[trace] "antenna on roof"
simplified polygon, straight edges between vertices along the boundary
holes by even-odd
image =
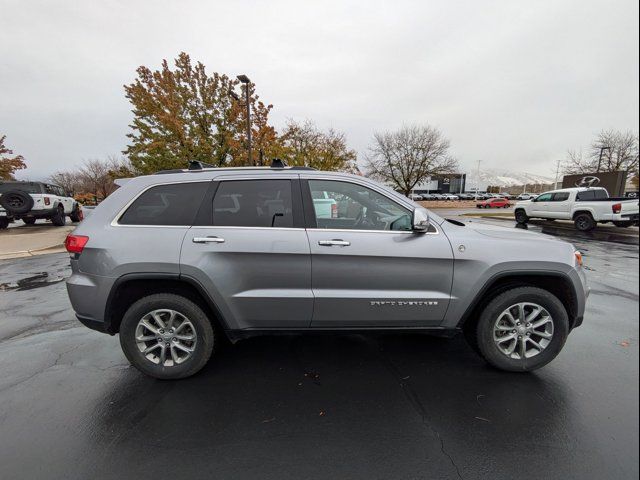
[[[278,158],[274,158],[272,161],[270,168],[284,168],[288,165],[287,164],[284,160]]]

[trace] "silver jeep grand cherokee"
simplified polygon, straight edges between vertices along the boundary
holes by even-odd
[[[571,329],[581,324],[588,292],[579,254],[569,243],[525,231],[487,226],[471,226],[438,217],[397,193],[363,177],[301,168],[206,168],[194,163],[189,170],[174,170],[128,180],[66,239],[73,272],[67,282],[69,297],[79,320],[90,328],[111,334],[119,333],[122,349],[131,363],[145,374],[162,379],[184,378],[198,372],[209,359],[223,335],[232,341],[264,333],[372,330],[414,331],[449,334],[462,330],[472,347],[494,367],[511,371],[528,371],[541,367],[558,355]]]

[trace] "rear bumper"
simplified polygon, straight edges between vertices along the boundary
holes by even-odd
[[[114,283],[115,278],[86,274],[78,271],[76,261],[72,259],[72,275],[67,279],[66,284],[68,295],[73,309],[79,321],[89,328],[106,333],[110,333],[108,326],[105,322],[104,314],[108,296]]]

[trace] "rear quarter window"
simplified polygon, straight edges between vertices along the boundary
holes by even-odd
[[[0,194],[13,190],[23,191],[30,194],[41,194],[41,185],[36,183],[15,183],[0,183]]]
[[[191,226],[210,182],[189,182],[154,186],[143,192],[127,209],[117,222],[121,225],[183,226]]]

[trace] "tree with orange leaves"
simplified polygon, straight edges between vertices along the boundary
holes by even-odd
[[[153,71],[143,65],[137,69],[137,78],[132,84],[124,86],[126,97],[132,104],[134,116],[128,136],[130,143],[123,152],[129,157],[132,166],[138,173],[151,173],[158,170],[176,168],[185,168],[191,160],[222,166],[231,165],[243,165],[247,163],[246,130],[246,107],[241,99],[234,98],[232,91],[240,82],[225,75],[214,72],[209,75],[201,61],[193,65],[188,54],[182,52],[175,61],[173,70],[164,59],[160,70]],[[270,154],[277,139],[275,129],[269,125],[268,117],[272,106],[259,101],[254,85],[250,84],[251,123],[255,152],[252,158],[258,158],[261,150],[266,155]]]
[[[24,163],[24,159],[22,155],[17,155],[13,156],[13,151],[4,145],[6,135],[2,135],[0,138],[0,179],[5,180],[9,180],[14,179],[14,175],[15,171],[26,168],[26,164]]]

